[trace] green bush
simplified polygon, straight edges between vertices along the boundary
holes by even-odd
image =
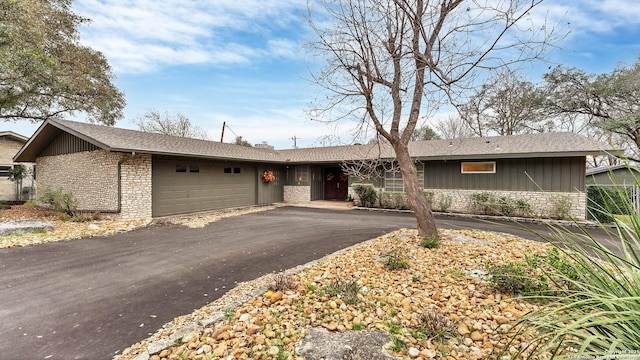
[[[498,291],[515,295],[522,295],[534,298],[540,297],[545,295],[549,292],[549,287],[545,279],[535,274],[535,269],[531,267],[527,264],[522,262],[513,262],[509,261],[498,265],[491,263],[486,264],[486,268],[489,274],[489,280]]]
[[[358,205],[365,207],[374,207],[376,203],[377,199],[377,194],[373,185],[369,184],[353,184],[352,188],[358,197],[359,201]]]
[[[410,209],[409,205],[406,198],[406,193],[402,192],[387,191],[381,190],[378,197],[380,207],[386,209]]]
[[[602,223],[609,223],[614,221],[614,215],[631,215],[635,209],[626,207],[622,204],[628,203],[632,197],[632,188],[628,187],[594,186],[587,187],[587,208],[588,214],[596,220]]]
[[[532,208],[530,204],[525,200],[521,199],[517,199],[515,202],[515,210],[517,215],[522,217],[526,217],[531,216],[532,212]]]
[[[39,201],[50,206],[53,210],[63,212],[67,214],[72,217],[76,217],[75,216],[77,209],[78,202],[71,192],[64,192],[61,188],[55,189],[55,190],[49,187],[45,187],[42,191],[42,195],[39,197]]]
[[[385,267],[391,270],[401,269],[405,269],[409,268],[409,266],[406,254],[407,249],[402,246],[393,246],[390,251],[383,255],[383,263]]]
[[[440,194],[438,197],[438,205],[441,212],[447,212],[450,207],[451,207],[452,203],[452,197],[449,195],[444,194]]]
[[[556,219],[571,219],[571,212],[572,202],[571,198],[567,195],[556,195],[558,196],[553,196],[549,198],[549,202],[551,205],[550,213],[550,217]]]

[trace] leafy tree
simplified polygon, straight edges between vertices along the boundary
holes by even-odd
[[[624,145],[616,142],[616,138],[622,137],[628,140],[632,146],[632,153],[628,153],[635,161],[640,160],[640,96],[640,59],[632,66],[620,65],[611,72],[599,75],[587,74],[583,71],[575,68],[556,67],[550,73],[543,75],[546,85],[545,92],[547,96],[545,104],[550,115],[565,119],[572,117],[580,120],[601,130],[604,136],[623,149]]]
[[[0,0],[0,118],[6,121],[19,120],[41,121],[64,114],[84,113],[90,121],[111,125],[123,116],[122,111],[125,104],[124,95],[111,83],[114,77],[110,67],[103,55],[99,52],[80,44],[77,27],[89,21],[77,15],[71,10],[72,0]]]
[[[140,131],[164,134],[174,136],[191,138],[204,139],[208,138],[206,131],[199,127],[192,124],[189,118],[179,112],[173,115],[166,111],[163,113],[154,109],[148,111],[143,115],[137,118],[136,123]]]
[[[428,125],[424,125],[424,126],[415,129],[414,132],[411,137],[411,141],[416,141],[431,140],[440,139],[440,137],[433,128],[429,127]]]
[[[23,183],[23,179],[27,177],[28,173],[27,168],[22,164],[16,164],[8,170],[8,179],[13,182],[15,182],[16,186],[17,200],[21,199]]]
[[[234,144],[248,147],[252,147],[252,144],[250,143],[241,136],[236,136],[234,143]]]
[[[420,237],[437,238],[438,234],[429,204],[424,196],[408,146],[419,119],[424,118],[424,114],[433,114],[443,105],[456,103],[460,94],[474,87],[480,71],[507,67],[520,62],[538,59],[555,33],[555,29],[548,25],[541,27],[529,15],[543,0],[526,1],[518,0],[494,2],[481,2],[458,0],[319,0],[322,12],[315,13],[310,7],[310,23],[318,38],[309,45],[312,55],[325,58],[325,65],[313,78],[328,94],[311,114],[313,118],[330,118],[334,120],[337,113],[343,114],[339,118],[353,118],[365,128],[373,129],[392,145],[403,177],[408,200],[415,213]]]

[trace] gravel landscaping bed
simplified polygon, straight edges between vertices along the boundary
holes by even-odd
[[[116,359],[303,359],[295,350],[295,344],[316,328],[324,328],[335,334],[353,331],[380,330],[390,335],[392,340],[385,348],[392,355],[403,358],[440,359],[494,359],[507,342],[506,332],[519,316],[537,308],[537,305],[497,292],[485,279],[485,264],[490,261],[495,264],[524,260],[525,252],[544,252],[548,245],[508,235],[475,231],[442,230],[443,239],[438,249],[427,249],[419,245],[416,231],[404,229],[366,242],[281,274],[272,274],[239,285],[223,297],[206,306],[165,325],[150,337],[124,350]],[[391,270],[384,266],[392,250],[406,257],[408,268]],[[512,354],[526,338],[517,338],[506,351]],[[278,285],[285,290],[272,289]]]

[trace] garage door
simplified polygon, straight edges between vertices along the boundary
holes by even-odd
[[[161,160],[153,159],[152,190],[153,194],[152,203],[152,213],[154,217],[190,213],[201,211],[252,205],[256,204],[256,192],[257,176],[255,167],[241,164],[218,164],[172,160]]]

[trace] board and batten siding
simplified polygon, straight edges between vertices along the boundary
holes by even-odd
[[[39,155],[40,156],[51,156],[83,152],[94,151],[99,149],[99,147],[73,135],[65,132],[60,132],[60,134],[53,139]]]
[[[496,161],[496,172],[489,174],[461,174],[461,163],[466,161],[425,161],[425,179],[424,188],[429,189],[445,189],[523,191],[540,191],[567,192],[584,191],[585,185],[585,157],[573,157],[569,158],[539,158],[517,159],[475,160],[473,161]]]

